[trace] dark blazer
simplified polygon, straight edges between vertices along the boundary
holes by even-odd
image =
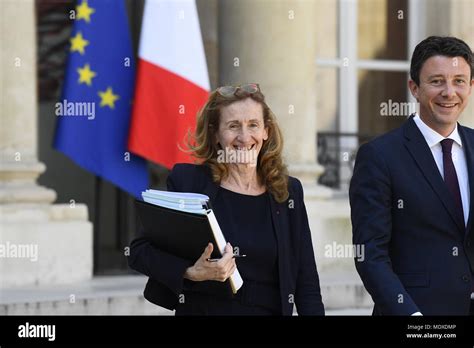
[[[298,178],[289,177],[289,201],[279,204],[271,197],[271,206],[272,218],[276,234],[278,257],[278,265],[282,311],[282,315],[292,315],[294,302],[299,315],[324,315],[324,307],[321,299],[319,281],[313,250],[311,236],[305,206],[303,200],[303,190]],[[129,259],[129,267],[149,277],[144,293],[145,298],[151,302],[172,310],[176,308],[179,296],[183,290],[183,274],[193,263],[166,253],[153,247],[146,239],[140,237],[132,241]],[[187,164],[176,164],[170,174],[167,181],[168,190],[174,191],[202,193],[208,195],[212,206],[218,192],[218,186],[213,182],[210,170],[207,166]],[[208,285],[217,282],[207,281]],[[207,284],[200,284],[202,289]]]
[[[470,189],[470,215],[467,227],[454,210],[455,203],[437,167],[430,149],[412,117],[402,127],[361,146],[358,152],[350,190],[351,215],[353,228],[353,243],[365,246],[365,260],[356,263],[356,267],[366,288],[375,302],[374,314],[391,315],[410,315],[418,311],[425,315],[469,315],[470,296],[473,285],[474,255],[474,130],[458,125],[466,156]]]

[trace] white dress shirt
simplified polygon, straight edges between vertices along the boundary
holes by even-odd
[[[440,173],[444,180],[444,167],[441,141],[445,139],[450,139],[454,140],[452,151],[452,158],[455,168],[460,188],[461,197],[463,206],[464,216],[466,227],[469,217],[470,195],[467,164],[466,157],[461,138],[459,134],[457,124],[453,132],[446,138],[425,124],[418,114],[414,118],[415,123],[423,135],[427,143],[430,148]]]

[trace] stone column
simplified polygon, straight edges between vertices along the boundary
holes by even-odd
[[[218,29],[218,0],[197,0],[196,4],[199,16],[199,19],[203,43],[206,55],[207,65],[211,89],[215,89],[219,83],[218,78],[219,71],[218,50],[218,38],[219,34]]]
[[[0,50],[1,54],[0,69],[0,220],[0,272],[2,276],[1,287],[30,284],[53,283],[61,283],[90,278],[92,274],[92,226],[87,220],[87,207],[73,202],[69,205],[50,205],[56,198],[56,194],[53,190],[37,185],[36,180],[46,169],[45,165],[39,162],[37,156],[37,108],[38,104],[37,95],[36,36],[34,0],[1,0],[0,5]]]
[[[1,44],[1,91],[0,108],[1,116],[0,139],[0,178],[1,182],[0,203],[26,202],[45,203],[52,203],[57,196],[54,191],[36,185],[35,180],[45,170],[45,166],[37,160],[37,104],[36,59],[35,22],[33,2],[27,1],[17,2],[8,0],[2,1]]]
[[[284,135],[285,145],[285,155],[291,174],[299,178],[305,186],[306,195],[321,197],[329,197],[330,191],[315,184],[323,169],[316,161],[316,67],[315,62],[317,41],[316,43],[315,23],[317,10],[317,1],[259,1],[243,0],[239,1],[225,0],[219,3],[219,70],[220,84],[237,84],[247,82],[259,82],[270,107],[274,112]]]

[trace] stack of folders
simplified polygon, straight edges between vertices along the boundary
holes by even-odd
[[[226,241],[213,211],[210,206],[208,196],[196,193],[170,192],[149,189],[141,193],[144,201],[136,201],[138,215],[144,229],[145,237],[149,239],[151,243],[161,250],[182,258],[195,262],[201,255],[209,242],[214,243],[214,250],[211,258],[221,258],[226,245]],[[242,287],[243,281],[237,268],[229,279],[231,289],[234,294]]]

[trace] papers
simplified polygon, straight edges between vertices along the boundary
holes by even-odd
[[[143,200],[148,203],[163,207],[180,211],[206,215],[206,211],[208,210],[208,205],[209,197],[203,194],[193,193],[173,192],[148,189],[142,193]]]
[[[145,232],[158,248],[178,256],[196,261],[209,241],[213,242],[215,248],[222,257],[225,251],[226,241],[214,213],[209,204],[209,197],[203,194],[195,193],[172,192],[149,189],[142,193],[143,200],[147,203],[166,209],[152,208],[146,207],[143,202],[138,202],[138,212],[145,228]],[[243,280],[237,268],[229,278],[231,289],[234,294],[243,286]],[[181,214],[175,212],[191,213],[196,215]]]

